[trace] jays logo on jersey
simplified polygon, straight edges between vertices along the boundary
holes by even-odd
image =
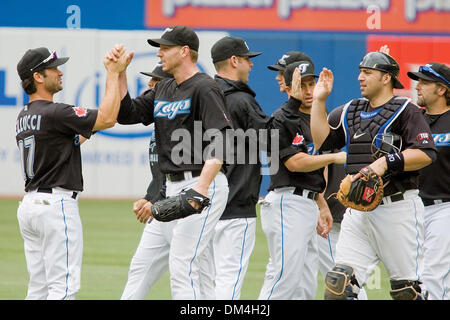
[[[448,146],[446,147],[450,146],[450,132],[448,133],[441,133],[433,134],[433,137],[436,148],[437,147]]]
[[[183,100],[170,102],[168,101],[155,100],[154,105],[154,117],[164,118],[168,118],[170,120],[174,119],[178,114],[190,114],[191,99],[185,99]]]

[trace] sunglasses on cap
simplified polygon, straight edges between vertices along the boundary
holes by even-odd
[[[57,56],[56,51],[53,51],[49,56],[32,68],[31,67],[30,71],[34,71],[36,69],[40,66],[48,62],[53,61],[57,59]]]
[[[437,77],[442,80],[448,85],[450,85],[450,82],[445,78],[430,67],[431,66],[426,65],[424,66],[420,66],[419,68],[419,72],[421,73],[428,74],[426,73],[434,75],[436,77]]]

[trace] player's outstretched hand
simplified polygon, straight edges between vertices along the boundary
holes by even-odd
[[[332,71],[324,67],[319,76],[319,78],[313,92],[313,99],[318,100],[322,100],[322,101],[326,100],[329,95],[331,92],[333,87],[334,77]]]
[[[301,78],[301,72],[299,68],[297,66],[294,71],[292,76],[291,89],[290,96],[294,97],[295,99],[300,100],[302,99]]]
[[[380,48],[379,52],[389,55],[390,50],[388,46],[389,45],[384,45]]]
[[[126,52],[123,44],[116,45],[116,46],[107,52],[104,59],[104,63],[105,67],[108,71],[121,73],[125,70],[131,61],[134,55],[134,52]]]

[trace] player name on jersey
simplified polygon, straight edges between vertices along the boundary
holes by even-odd
[[[26,115],[17,119],[16,124],[16,135],[24,131],[29,130],[35,130],[39,131],[40,130],[41,120],[41,115],[37,115],[35,114],[33,115]]]

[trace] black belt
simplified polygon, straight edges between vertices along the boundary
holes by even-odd
[[[54,191],[50,188],[40,188],[40,186],[37,190],[37,192],[43,193],[47,193],[52,194],[53,192]],[[72,194],[71,198],[75,199],[77,198],[78,192],[75,192],[75,190]]]
[[[167,181],[168,180],[172,182],[177,182],[185,180],[185,171],[181,171],[182,172],[170,173],[166,174]],[[202,170],[194,170],[192,171],[186,171],[187,172],[191,172],[193,178],[194,177],[200,176]]]
[[[442,203],[449,202],[450,202],[450,199],[422,199],[424,206],[428,206]]]
[[[309,199],[313,200],[317,200],[319,196],[319,192],[316,192],[307,190],[308,192],[306,197]],[[303,192],[305,189],[298,187],[296,187],[293,193],[294,194],[298,195],[303,196]]]
[[[390,202],[388,203],[391,203],[403,200],[405,199],[403,193],[398,193],[400,194],[395,194],[388,196],[386,196],[384,197],[390,199]],[[383,201],[379,204],[386,204]]]

